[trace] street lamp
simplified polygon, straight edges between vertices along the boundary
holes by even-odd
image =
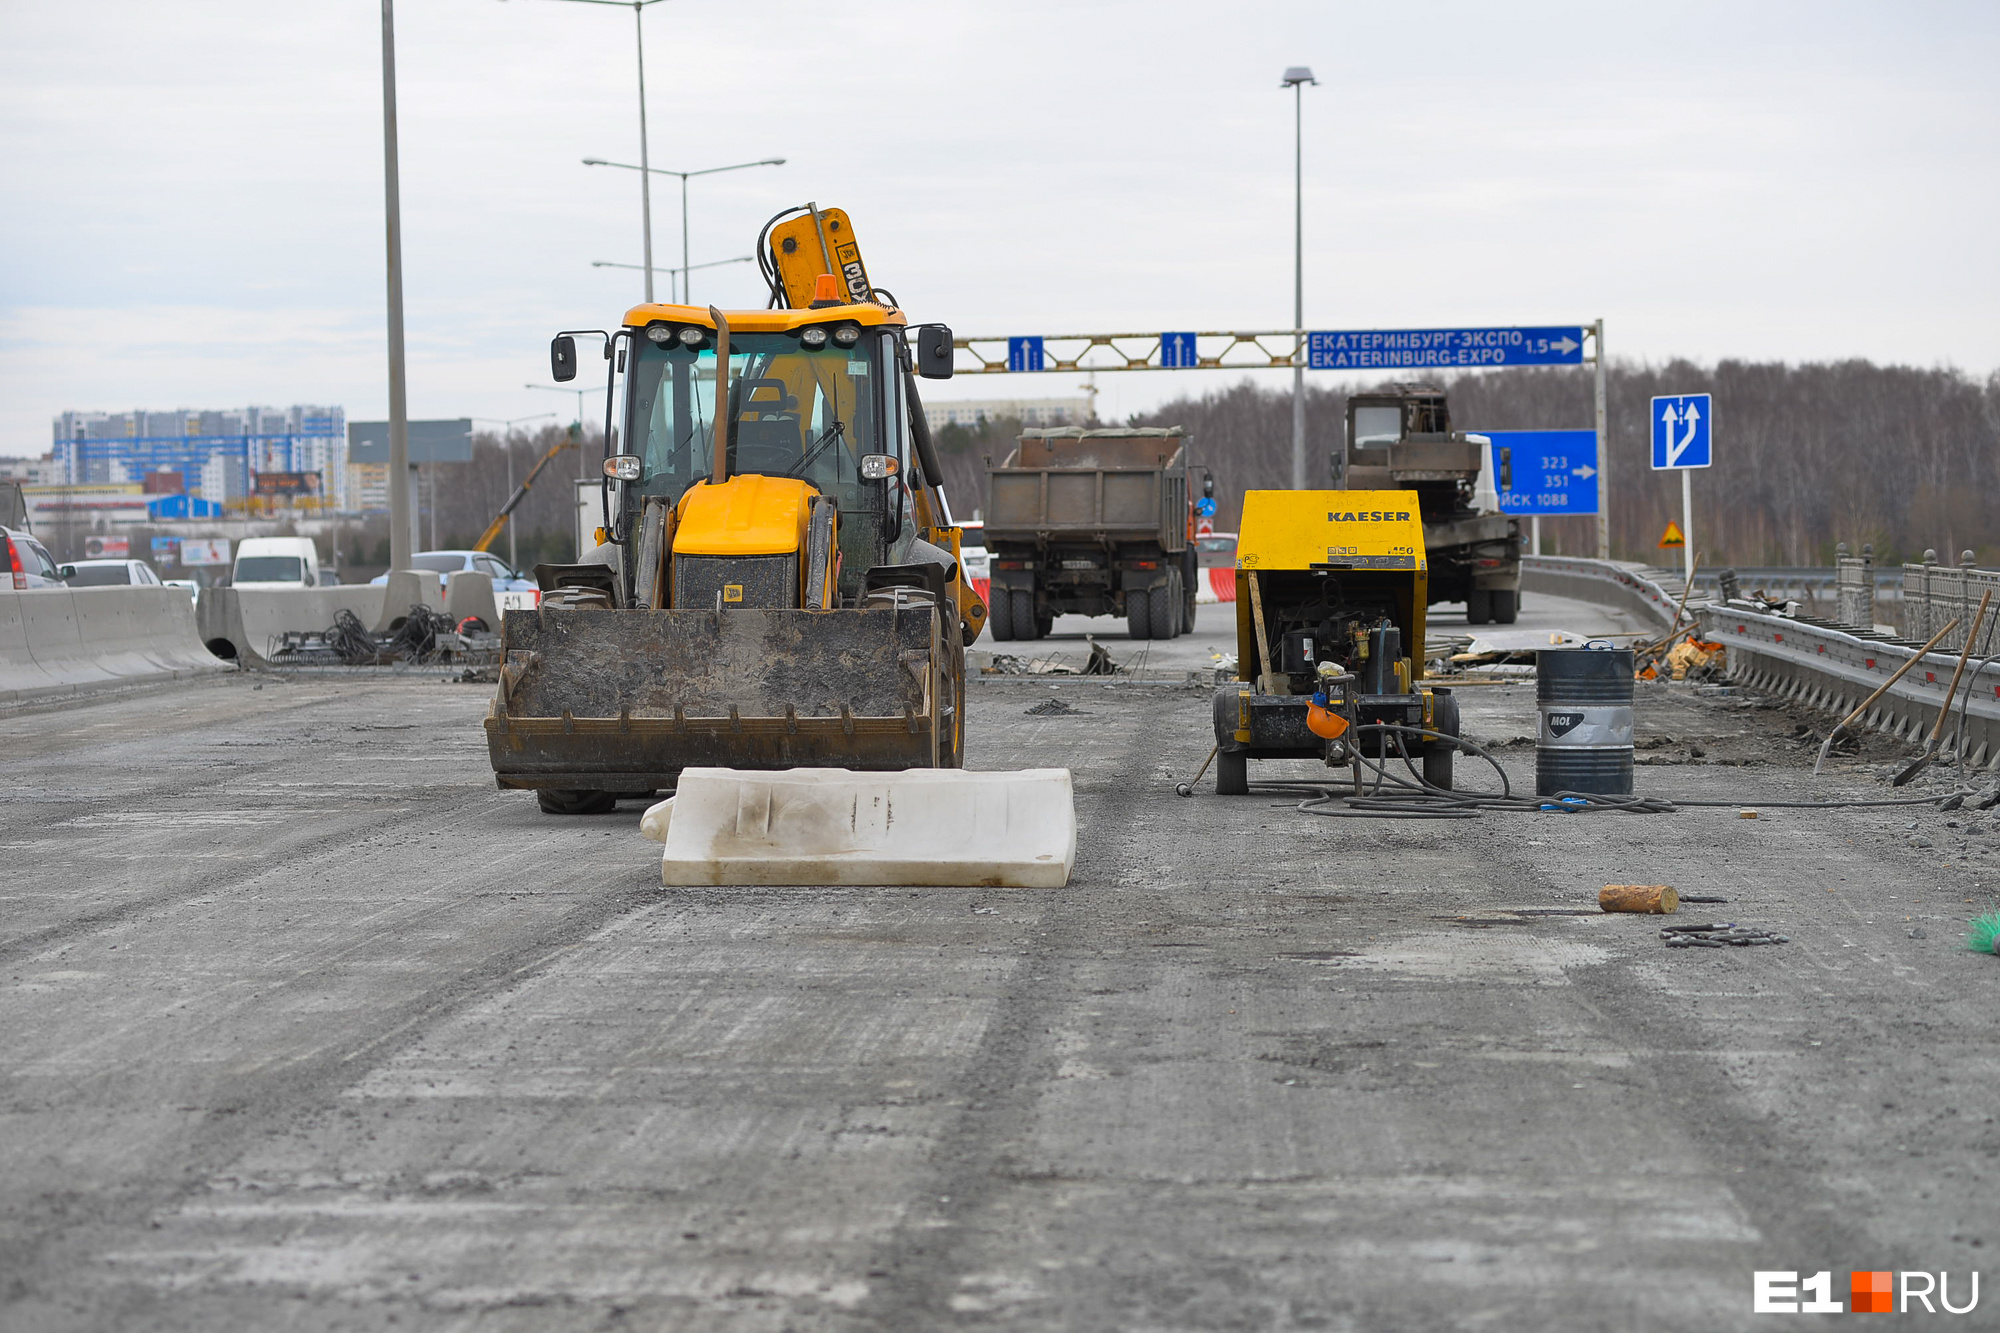
[[[1304,330],[1303,307],[1302,106],[1303,85],[1318,83],[1309,67],[1298,66],[1286,68],[1281,85],[1295,91],[1295,322],[1292,454],[1292,489],[1306,489],[1305,409],[1303,383],[1307,336]]]
[[[634,10],[637,59],[640,147],[641,151],[643,252],[645,261],[645,301],[650,304],[654,301],[650,201],[650,178],[646,168],[649,163],[644,75],[643,40],[643,9],[662,0],[566,0],[573,3],[588,3],[630,7]]]
[[[509,419],[495,419],[475,418],[471,420],[504,426],[509,429],[502,439],[502,447],[507,461],[507,484],[510,500],[514,491],[514,463],[512,451],[511,428],[520,422],[558,416],[555,412],[545,412]],[[509,568],[518,571],[518,566],[514,524],[510,514],[507,525],[509,557]]]
[[[646,164],[642,154],[642,163],[638,165],[613,162],[592,158],[583,159],[584,165],[600,165],[640,171],[643,179],[655,174],[677,176],[681,179],[682,208],[683,260],[680,299],[684,302],[691,300],[686,275],[692,266],[688,263],[689,245],[687,180],[692,177],[768,165],[783,165],[787,159],[780,157],[688,172],[652,168]],[[650,238],[645,258],[648,268],[646,293],[648,302],[652,302]],[[607,3],[614,0],[598,0]]]

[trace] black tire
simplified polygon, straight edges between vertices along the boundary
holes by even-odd
[[[1016,640],[1032,640],[1044,637],[1046,630],[1035,614],[1035,595],[1032,590],[1014,589],[1009,591],[1011,620]]]
[[[1045,638],[1052,634],[1054,618],[1053,614],[1036,618],[1036,638]]]
[[[1244,752],[1219,751],[1216,757],[1215,792],[1219,795],[1248,795],[1247,756]]]
[[[1494,590],[1490,593],[1492,614],[1494,621],[1501,624],[1512,624],[1517,622],[1519,607],[1519,593],[1515,590]]]
[[[1194,632],[1197,613],[1197,595],[1201,573],[1194,561],[1192,548],[1190,549],[1182,573],[1182,588],[1183,612],[1182,633]]]
[[[1473,589],[1468,592],[1466,599],[1466,614],[1468,623],[1474,625],[1482,625],[1490,622],[1493,617],[1492,593],[1488,590]]]
[[[615,810],[618,798],[616,793],[592,790],[565,790],[537,789],[536,796],[539,807],[544,813],[567,816],[604,814]]]
[[[989,593],[989,617],[986,625],[995,642],[1007,642],[1015,639],[1015,631],[1011,613],[1011,591],[1005,588],[992,586]]]
[[[1129,589],[1126,593],[1126,616],[1128,623],[1128,636],[1134,640],[1146,640],[1154,637],[1152,626],[1151,609],[1152,598],[1149,590]]]
[[[1431,786],[1451,790],[1453,785],[1453,767],[1455,747],[1432,738],[1425,738],[1425,747],[1421,759],[1423,780]],[[1455,738],[1460,734],[1459,705],[1454,695],[1447,691],[1435,691],[1431,729]]]
[[[1169,578],[1151,589],[1148,594],[1149,608],[1149,619],[1155,638],[1171,639],[1179,636],[1181,618],[1176,580],[1169,570]]]

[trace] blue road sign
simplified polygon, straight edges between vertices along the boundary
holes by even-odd
[[[1512,431],[1474,431],[1491,439],[1491,461],[1502,512],[1525,516],[1593,515],[1599,511],[1597,438],[1594,430],[1516,430]]]
[[[1194,368],[1198,366],[1198,356],[1196,346],[1196,335],[1191,332],[1169,332],[1161,334],[1160,364],[1162,368]]]
[[[1583,326],[1347,331],[1316,331],[1308,333],[1308,364],[1311,369],[1365,370],[1582,364]]]
[[[1008,371],[1013,372],[1038,372],[1044,370],[1044,340],[1041,336],[1008,337]]]
[[[1651,398],[1652,439],[1652,467],[1656,470],[1680,470],[1709,467],[1712,463],[1713,408],[1711,395],[1705,393]]]

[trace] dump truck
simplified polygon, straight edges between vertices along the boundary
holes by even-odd
[[[539,565],[540,608],[505,617],[497,693],[484,725],[500,787],[534,790],[545,812],[600,813],[622,799],[673,789],[686,768],[878,770],[960,767],[964,753],[964,649],[985,622],[985,606],[963,577],[954,526],[915,382],[952,373],[952,332],[942,324],[912,325],[888,295],[871,286],[845,212],[808,205],[775,216],[757,240],[771,308],[731,311],[676,304],[640,304],[613,330],[565,330],[551,344],[551,373],[561,383],[577,377],[580,339],[595,339],[608,365],[599,544],[576,565]]]
[[[1450,789],[1460,715],[1450,690],[1422,684],[1429,568],[1420,513],[1407,490],[1247,491],[1236,545],[1238,679],[1221,684],[1212,700],[1217,794],[1247,794],[1249,760],[1317,759],[1329,766],[1354,765],[1358,756],[1418,763],[1425,783]]]
[[[1429,561],[1429,602],[1464,602],[1470,624],[1515,623],[1519,607],[1521,541],[1519,520],[1499,511],[1498,493],[1511,479],[1492,477],[1488,467],[1490,447],[1485,437],[1452,431],[1446,393],[1432,385],[1395,383],[1383,390],[1353,394],[1347,399],[1345,454],[1334,458],[1334,483],[1358,491],[1402,489],[1417,493]]]
[[[1133,639],[1170,639],[1193,629],[1197,581],[1191,535],[1189,443],[1181,428],[1086,429],[1067,427],[1024,430],[1003,463],[989,462],[985,538],[989,554],[991,625],[995,640],[1030,640],[1045,637],[1059,614],[1123,615]]]

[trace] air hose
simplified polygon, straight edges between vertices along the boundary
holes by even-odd
[[[1585,814],[1591,813],[1664,814],[1684,808],[1743,808],[1743,801],[1674,800],[1658,797],[1564,791],[1546,797],[1514,795],[1506,771],[1484,745],[1423,727],[1384,723],[1357,724],[1354,733],[1380,733],[1408,773],[1395,771],[1390,755],[1378,760],[1356,754],[1353,760],[1358,778],[1347,782],[1291,781],[1253,781],[1249,785],[1254,792],[1302,797],[1295,809],[1302,813],[1328,817],[1414,819],[1475,819],[1483,812]],[[1484,760],[1500,778],[1499,791],[1455,790],[1426,783],[1408,752],[1406,736],[1446,741],[1456,749]],[[1937,796],[1866,801],[1790,802],[1758,801],[1759,808],[1823,809],[1933,805],[1970,794],[1963,788]],[[1192,790],[1190,784],[1182,784],[1183,795]]]

